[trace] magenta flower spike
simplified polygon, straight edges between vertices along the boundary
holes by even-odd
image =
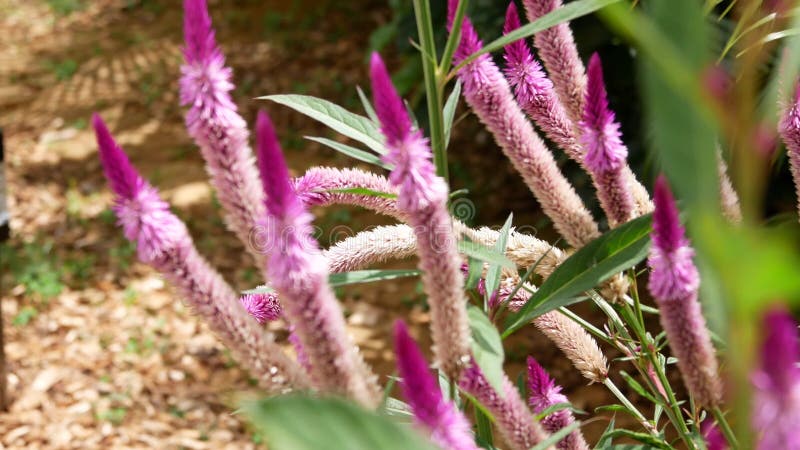
[[[434,443],[446,450],[478,450],[476,445],[467,420],[452,402],[447,401],[443,396],[436,377],[432,374],[422,353],[409,333],[404,321],[398,320],[395,324],[394,334],[395,350],[399,375],[401,379],[400,384],[404,397],[412,409],[417,424],[429,432]]]
[[[598,54],[594,53],[589,61],[588,80],[584,114],[580,124],[582,142],[586,150],[585,165],[593,176],[599,200],[609,220],[609,226],[614,227],[626,222],[634,216],[634,204],[623,169],[626,167],[627,149],[621,140],[621,134],[613,112],[609,110],[606,91],[604,83],[601,62]]]
[[[752,420],[754,430],[760,433],[756,448],[762,450],[800,448],[800,379],[800,348],[797,323],[787,311],[779,309],[768,312],[764,318],[762,328],[766,334],[762,345],[760,368],[753,374],[754,391]]]
[[[654,192],[655,209],[653,216],[652,246],[648,260],[651,271],[648,283],[649,290],[659,306],[661,323],[674,356],[678,358],[678,366],[687,389],[699,404],[706,407],[718,406],[722,399],[722,390],[715,354],[698,299],[699,274],[692,260],[694,252],[685,236],[684,229],[680,222],[677,206],[665,178],[661,175],[656,181]]]
[[[279,301],[277,295],[273,292],[267,292],[263,293],[259,293],[245,294],[240,297],[240,303],[244,306],[245,310],[261,324],[279,319],[282,315],[282,306]]]
[[[349,396],[364,406],[375,407],[380,397],[376,379],[361,358],[347,333],[343,313],[327,281],[328,271],[327,263],[312,236],[311,217],[295,192],[274,130],[266,114],[259,111],[257,126],[259,167],[265,191],[267,216],[263,225],[268,235],[268,244],[271,248],[267,276],[283,301],[285,314],[291,323],[311,366],[311,374],[316,384],[324,390]]]
[[[790,164],[790,168],[795,186],[797,201],[798,214],[800,214],[800,83],[798,83],[793,103],[786,111],[779,125],[779,131],[787,148],[787,151]]]
[[[327,167],[311,167],[302,176],[293,180],[295,191],[307,207],[318,206],[328,206],[334,204],[343,204],[356,205],[383,214],[404,220],[406,219],[405,215],[398,209],[396,200],[392,198],[344,192],[335,192],[338,190],[358,188],[390,194],[397,194],[397,188],[390,183],[388,179],[380,175],[358,169],[342,169]]]
[[[230,95],[233,89],[231,68],[225,66],[225,59],[215,40],[215,35],[205,0],[184,0],[184,30],[185,44],[184,51],[185,63],[181,66],[180,93],[181,104],[190,106],[186,116],[186,125],[189,133],[200,148],[211,180],[224,211],[227,225],[245,245],[261,266],[265,265],[268,256],[256,246],[249,245],[251,232],[255,229],[255,224],[264,214],[263,197],[252,151],[248,144],[248,129],[245,121],[238,113]]]
[[[498,143],[540,203],[544,211],[553,221],[555,227],[573,247],[580,247],[599,236],[598,226],[574,189],[559,170],[552,155],[526,118],[516,101],[505,78],[488,54],[484,54],[463,67],[457,74],[463,83],[463,94],[471,108],[492,133]],[[469,19],[465,18],[461,29],[461,41],[455,53],[454,59],[457,64],[483,46]],[[451,0],[449,15],[453,14],[457,1]]]
[[[480,402],[493,416],[498,430],[504,439],[512,450],[527,450],[536,445],[547,438],[547,434],[539,423],[533,416],[516,388],[504,374],[503,383],[503,396],[497,393],[486,378],[476,363],[473,361],[462,374],[459,384],[460,388]]]
[[[554,381],[545,370],[535,359],[529,356],[527,360],[528,374],[529,403],[535,414],[539,414],[548,408],[558,404],[569,403],[568,398],[561,393],[562,388],[556,385]],[[549,433],[554,433],[568,426],[574,422],[574,417],[569,409],[563,409],[546,416],[541,422],[544,429]],[[556,445],[556,449],[569,450],[588,450],[589,447],[580,431],[575,431],[564,438]]]
[[[586,79],[584,66],[578,53],[571,30],[568,23],[562,23],[539,32],[534,35],[534,44],[553,82],[555,89],[571,120],[576,124],[580,121],[583,113],[584,94],[586,87]],[[562,6],[562,0],[523,0],[528,20],[532,22]]]
[[[545,74],[539,62],[535,60],[525,40],[521,39],[506,46],[504,57],[506,64],[505,75],[509,83],[514,89],[517,101],[522,109],[541,129],[549,139],[555,143],[572,159],[582,164],[584,152],[576,138],[573,123],[569,118],[556,93],[550,80]],[[508,34],[521,26],[516,3],[512,2],[508,6],[504,28],[504,34]]]
[[[431,310],[431,326],[436,364],[453,380],[457,380],[460,372],[469,361],[470,349],[470,333],[466,311],[466,300],[463,289],[464,280],[460,271],[461,261],[451,218],[446,206],[448,191],[446,182],[435,174],[430,148],[420,130],[414,129],[412,123],[379,55],[374,53],[371,60],[371,77],[375,108],[389,152],[384,159],[394,166],[388,181],[399,188],[397,207],[406,215],[417,239],[417,250],[423,282]]]
[[[247,367],[265,389],[275,393],[284,392],[293,388],[304,389],[310,386],[308,378],[296,363],[285,355],[281,349],[240,304],[236,294],[217,272],[213,270],[197,251],[185,226],[169,209],[168,204],[161,199],[157,191],[136,172],[121,148],[117,145],[100,117],[96,113],[92,118],[104,171],[115,196],[114,210],[127,239],[136,243],[139,259],[155,268],[177,288],[195,312],[200,315],[240,362]]]
[[[713,421],[706,419],[701,425],[701,432],[705,442],[707,450],[728,450],[729,446],[723,434],[717,425]]]

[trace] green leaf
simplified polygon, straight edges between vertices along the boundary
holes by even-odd
[[[465,284],[465,290],[474,289],[477,285],[482,275],[483,263],[482,261],[475,258],[469,257],[468,260],[468,275]]]
[[[475,408],[474,412],[476,424],[476,441],[486,446],[493,446],[493,440],[491,423],[491,419],[479,408]]]
[[[350,157],[391,171],[391,166],[384,163],[380,158],[374,154],[333,140],[321,137],[305,136],[306,139],[322,144]]]
[[[443,112],[445,140],[445,146],[448,147],[454,120],[455,112],[456,112],[461,91],[461,81],[457,80],[450,95],[447,100],[444,106]]]
[[[335,189],[328,189],[323,191],[326,192],[333,193],[352,194],[392,199],[397,199],[397,194],[377,191],[365,188],[339,188]]]
[[[636,432],[624,429],[616,429],[606,433],[606,436],[613,438],[618,437],[624,437],[641,442],[647,445],[643,448],[656,449],[673,450],[674,448],[657,437],[641,432]]]
[[[779,58],[769,80],[759,107],[762,119],[771,125],[770,129],[775,129],[779,118],[781,105],[785,105],[791,97],[794,84],[800,74],[800,36],[795,35],[786,37],[776,54]],[[795,8],[790,29],[800,29],[800,10]]]
[[[621,0],[578,0],[569,3],[562,7],[549,13],[544,16],[509,33],[491,42],[478,51],[472,54],[459,64],[456,69],[457,70],[473,61],[482,54],[489,53],[501,49],[507,45],[518,40],[531,36],[538,32],[545,30],[561,23],[567,22],[592,13],[611,4],[619,2]]]
[[[651,228],[651,215],[646,215],[626,223],[604,234],[577,251],[560,265],[543,283],[521,310],[509,316],[503,336],[505,338],[537,316],[567,304],[579,294],[596,286],[611,276],[638,264],[647,254],[650,242],[649,235]]]
[[[661,403],[661,401],[656,399],[651,393],[644,389],[642,385],[628,374],[628,373],[624,371],[620,371],[621,376],[624,378],[627,383],[635,392],[644,397],[651,402],[655,404]]]
[[[410,423],[414,417],[414,415],[410,405],[402,401],[392,397],[387,397],[383,406],[383,413],[389,416],[397,417],[403,419],[404,422]]]
[[[571,403],[556,403],[546,408],[536,415],[536,419],[541,421],[543,419],[552,414],[562,410],[569,410],[574,413],[585,414],[585,411],[574,409]]]
[[[410,427],[396,423],[389,418],[361,408],[341,398],[315,398],[299,395],[287,395],[243,404],[242,410],[257,430],[263,434],[267,447],[273,450],[308,450],[331,449],[366,450],[405,450],[410,449],[435,450],[434,446]]]
[[[501,265],[508,268],[514,269],[517,266],[503,254],[495,252],[494,250],[481,244],[466,240],[462,240],[458,242],[458,251],[462,254],[486,262]]]
[[[362,89],[358,85],[356,88],[360,100],[368,117],[376,124],[379,124],[379,120],[370,101]]]
[[[576,421],[565,427],[550,435],[549,437],[530,449],[531,450],[543,450],[548,449],[553,447],[571,433],[580,427],[581,423],[580,421]]]
[[[501,281],[501,275],[502,267],[498,264],[490,264],[487,270],[486,277],[485,300],[485,305],[488,304],[489,300],[494,292],[497,290]],[[511,213],[498,234],[498,238],[493,247],[494,251],[499,254],[505,254],[507,243],[513,217]]]
[[[385,154],[386,150],[378,126],[366,117],[352,113],[329,101],[311,96],[292,94],[260,96],[258,99],[266,99],[289,107],[322,123],[343,135],[362,143],[379,154]]]
[[[471,347],[474,358],[487,380],[500,396],[504,396],[503,381],[504,374],[503,370],[504,352],[501,339],[496,329],[484,312],[471,304],[468,308],[468,315],[471,332]]]
[[[329,277],[329,284],[334,287],[352,284],[365,283],[384,280],[389,280],[406,277],[418,276],[421,272],[418,270],[404,270],[363,270],[330,274]]]

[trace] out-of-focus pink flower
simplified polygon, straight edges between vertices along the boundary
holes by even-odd
[[[349,396],[363,405],[374,407],[380,399],[376,381],[347,334],[343,313],[327,281],[328,273],[327,264],[311,234],[311,217],[295,192],[291,182],[286,164],[273,128],[266,114],[260,111],[257,122],[259,167],[265,191],[267,215],[264,224],[271,250],[267,274],[272,286],[281,296],[285,312],[310,362],[312,378],[322,389]]]
[[[446,204],[448,189],[445,181],[436,175],[429,146],[419,130],[414,129],[411,121],[381,59],[376,52],[371,59],[371,79],[376,113],[381,123],[381,129],[386,137],[389,152],[384,159],[394,167],[388,180],[399,189],[397,206],[406,216],[415,233],[422,277],[431,311],[431,326],[436,364],[452,379],[458,379],[458,375],[468,361],[470,350],[470,334],[466,310],[466,300],[463,290],[464,281],[460,271],[461,261],[457,248],[457,240]]]
[[[773,310],[766,314],[763,324],[765,338],[762,345],[760,366],[753,376],[755,391],[753,401],[753,428],[759,435],[757,442],[757,450],[789,449],[800,448],[800,373],[800,348],[797,323],[786,310]]]
[[[648,261],[651,271],[648,287],[660,309],[660,319],[672,352],[678,359],[678,366],[688,390],[699,404],[706,407],[718,406],[722,399],[722,387],[718,373],[718,367],[714,351],[698,299],[699,274],[692,260],[694,252],[685,236],[674,199],[665,178],[661,176],[657,179],[654,194],[654,203],[652,245]]]
[[[253,317],[261,324],[279,319],[282,315],[282,307],[275,292],[266,292],[264,293],[259,293],[245,294],[240,297],[240,302],[248,313]]]
[[[548,408],[558,404],[569,403],[568,398],[561,393],[562,388],[556,385],[554,381],[545,370],[535,359],[529,356],[527,360],[528,375],[529,402],[535,414],[540,414]],[[545,430],[552,434],[568,426],[574,422],[574,417],[569,409],[562,409],[546,416],[541,423]],[[575,431],[564,438],[555,446],[559,449],[570,450],[588,449],[589,447],[580,431]]]
[[[468,421],[452,402],[445,400],[440,389],[438,381],[431,372],[422,353],[408,332],[406,325],[401,321],[397,321],[395,325],[394,339],[397,358],[398,373],[401,379],[400,384],[405,398],[411,408],[417,423],[429,431],[434,442],[443,448],[449,450],[477,450]]]

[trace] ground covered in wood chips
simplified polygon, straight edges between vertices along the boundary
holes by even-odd
[[[214,337],[153,270],[136,262],[134,249],[116,227],[88,120],[92,111],[99,111],[134,163],[162,192],[189,226],[198,248],[237,290],[260,284],[260,272],[224,226],[198,152],[183,128],[183,109],[178,105],[177,82],[181,60],[181,13],[178,1],[130,0],[0,0],[0,124],[6,137],[6,168],[13,237],[2,249],[2,309],[6,332],[10,410],[0,414],[0,448],[254,448],[261,440],[233,412],[237,393],[254,390],[253,384]],[[306,135],[331,134],[297,113],[252,98],[273,93],[309,93],[358,109],[354,85],[367,85],[366,55],[369,33],[388,19],[390,12],[378,1],[330,2],[239,1],[210,1],[218,37],[235,71],[236,99],[245,118],[252,122],[257,107],[266,107],[275,120],[295,175],[311,165],[353,166],[353,161],[302,139]],[[427,342],[427,316],[414,280],[349,288],[339,292],[355,339],[383,379],[393,371],[389,325],[399,316],[411,321],[423,342]],[[514,219],[539,220],[534,201],[505,161],[498,167],[499,153],[484,130],[464,141],[456,135],[454,149],[469,145],[488,146],[488,152],[464,152],[453,161],[456,182],[471,189],[490,203],[523,212]],[[577,407],[589,410],[609,401],[601,386],[588,386],[554,347],[532,330],[513,340],[508,353],[512,377],[521,371],[525,355],[534,354],[554,374]],[[355,230],[389,221],[361,211],[341,208],[317,213],[317,223],[330,233],[321,238],[323,246],[342,237],[340,224]],[[481,219],[500,224],[509,210],[482,210]],[[404,261],[387,267],[412,267],[413,261]],[[277,323],[273,330],[285,341],[285,333]],[[491,175],[480,168],[492,159]],[[601,431],[606,423],[591,425]]]

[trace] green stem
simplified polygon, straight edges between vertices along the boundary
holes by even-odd
[[[443,93],[437,81],[437,62],[436,49],[431,18],[429,0],[414,0],[413,2],[422,53],[422,61],[428,109],[431,143],[437,174],[448,181],[448,173],[444,134],[443,101]]]
[[[719,407],[714,407],[711,411],[715,418],[722,432],[729,444],[732,450],[736,450],[738,446],[737,440],[734,433]]]
[[[447,40],[441,61],[439,65],[438,78],[441,88],[443,88],[448,79],[447,75],[452,65],[452,59],[461,39],[461,30],[463,21],[467,7],[468,0],[460,0],[458,4],[454,17],[451,30]]]
[[[655,436],[657,432],[649,421],[644,416],[625,396],[613,382],[610,378],[606,378],[603,383],[631,413],[642,425],[648,432]]]

